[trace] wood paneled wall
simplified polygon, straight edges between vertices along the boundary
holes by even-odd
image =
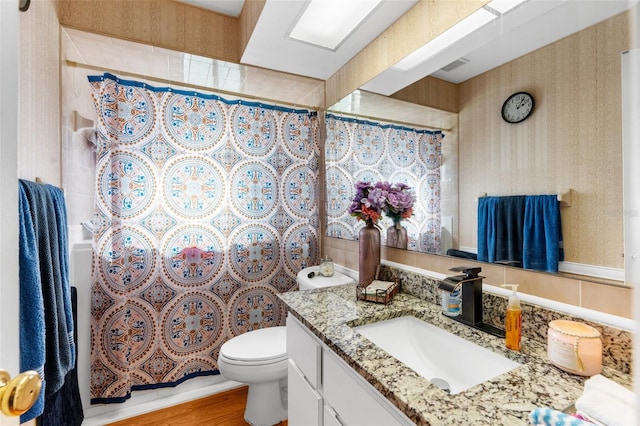
[[[189,53],[236,63],[240,63],[241,53],[240,19],[219,14],[186,4],[168,0],[90,0],[86,1],[68,0],[57,0],[59,4],[59,20],[61,25],[85,31]],[[250,21],[257,18],[252,15],[245,23],[243,34],[250,34]],[[250,7],[251,11],[255,12],[256,8]]]
[[[479,194],[502,195],[557,193],[566,189],[573,189],[571,207],[561,208],[566,261],[623,269],[621,74],[621,52],[629,48],[629,13],[624,13],[460,84],[459,141],[460,247],[476,247],[477,199]],[[501,119],[500,109],[507,96],[516,91],[529,91],[535,98],[534,114],[520,124],[508,124]]]
[[[390,97],[397,99],[446,111],[457,113],[459,110],[459,85],[436,78],[428,76],[406,87],[391,95]]]
[[[265,5],[266,0],[253,0],[249,1],[245,1],[243,7],[240,17],[240,55],[241,57],[249,41],[256,24]]]

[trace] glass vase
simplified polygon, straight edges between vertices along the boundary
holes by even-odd
[[[378,267],[380,263],[380,232],[378,228],[374,226],[372,222],[368,221],[365,227],[361,228],[359,232],[359,284],[362,286],[366,286],[372,282],[375,278]]]
[[[387,228],[387,246],[390,247],[402,249],[407,249],[408,245],[408,240],[407,231],[405,227],[401,225],[399,220],[394,222],[394,224]]]

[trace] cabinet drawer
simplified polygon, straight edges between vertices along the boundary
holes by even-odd
[[[311,387],[293,361],[290,358],[288,368],[288,424],[293,426],[296,425],[306,425],[310,426],[317,425],[322,425],[322,414],[323,400],[321,395]]]
[[[307,331],[305,327],[296,319],[289,314],[287,318],[286,342],[288,355],[294,362],[312,387],[319,388],[321,377],[321,355],[322,349],[319,341]]]
[[[393,406],[368,383],[356,375],[345,362],[331,353],[324,353],[322,370],[323,396],[326,404],[331,406],[335,411],[339,420],[346,426],[352,426],[363,425],[372,426],[376,425],[385,426],[412,424],[397,408]]]

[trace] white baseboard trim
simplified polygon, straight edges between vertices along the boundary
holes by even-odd
[[[172,406],[202,398],[245,385],[238,382],[227,380],[218,375],[192,379],[173,388],[166,388],[134,392],[129,400],[119,404],[96,405],[84,410],[85,417],[82,426],[100,426]]]
[[[614,268],[569,262],[564,261],[559,263],[559,271],[562,272],[582,275],[620,281],[625,281],[624,269]]]

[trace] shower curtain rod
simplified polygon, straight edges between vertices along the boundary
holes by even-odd
[[[284,106],[296,109],[306,109],[314,111],[319,111],[321,107],[297,104],[266,98],[261,98],[246,94],[223,90],[215,89],[210,87],[160,78],[109,68],[80,63],[66,59],[67,66],[92,70],[100,72],[108,72],[120,76],[153,81],[161,84],[165,84],[171,86],[177,86],[206,91],[222,95],[227,95],[242,98],[255,100],[260,102],[273,104],[276,106]]]
[[[391,121],[388,119],[377,117],[339,111],[327,110],[326,113],[329,114],[344,116],[374,121],[382,122],[388,124],[394,125],[418,127],[431,130],[450,131],[453,129],[449,128],[445,128],[414,123],[401,121]]]

